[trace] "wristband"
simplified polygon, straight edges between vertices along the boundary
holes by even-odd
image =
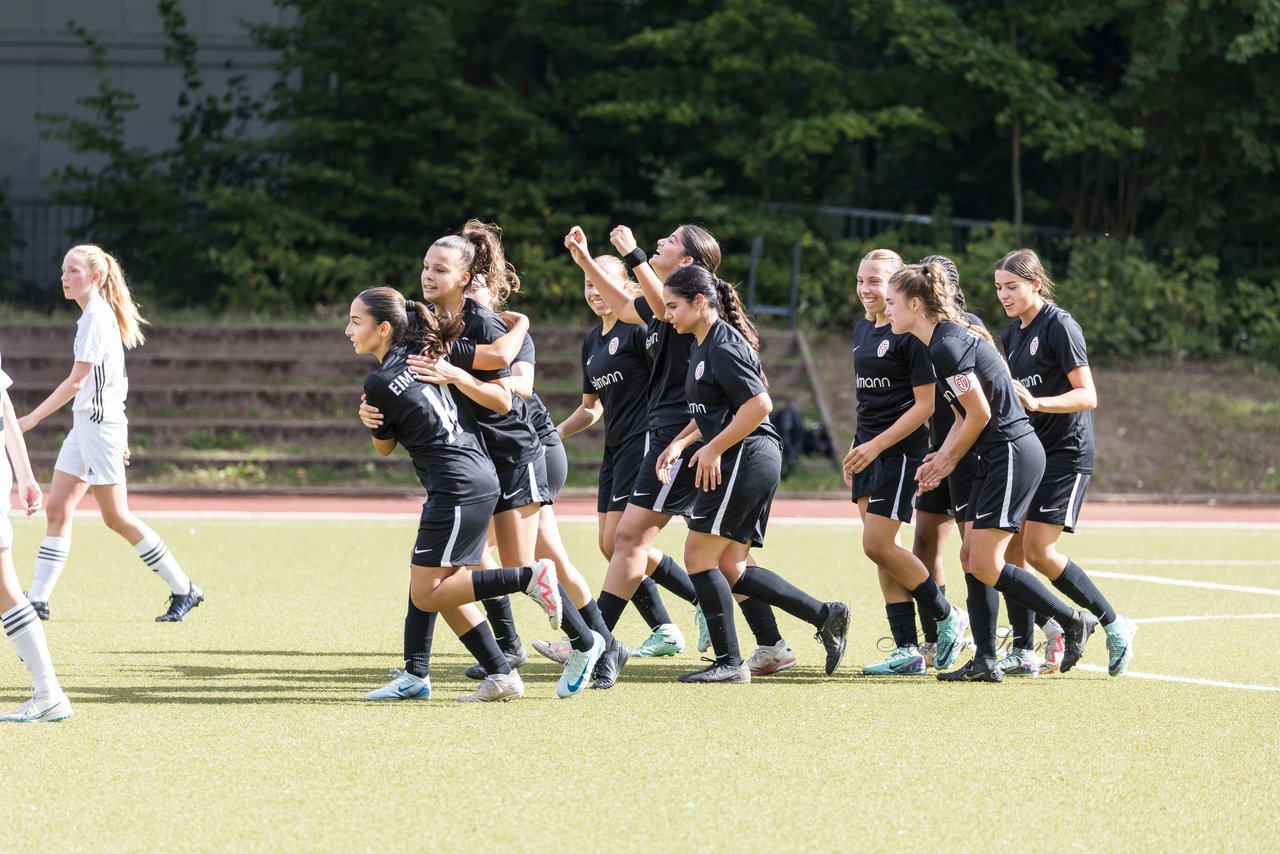
[[[632,271],[635,267],[647,262],[648,258],[647,254],[640,247],[636,247],[621,258],[628,271]]]

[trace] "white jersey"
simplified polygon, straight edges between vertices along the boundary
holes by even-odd
[[[111,306],[96,292],[89,300],[78,323],[74,349],[74,361],[91,363],[93,367],[84,385],[76,395],[73,402],[73,413],[87,416],[95,423],[126,423],[125,406],[128,384],[124,358],[124,349],[117,321]]]

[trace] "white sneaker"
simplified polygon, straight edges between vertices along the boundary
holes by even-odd
[[[63,720],[72,716],[73,710],[65,693],[60,693],[56,696],[48,697],[34,696],[11,713],[0,716],[0,722],[30,723],[35,722],[54,722]]]
[[[385,685],[366,694],[364,699],[372,701],[384,701],[417,699],[424,700],[431,699],[431,685],[429,677],[420,677],[410,672],[393,669],[389,673],[389,680]]]
[[[561,624],[562,610],[562,603],[555,564],[550,559],[536,559],[532,564],[533,574],[530,584],[525,588],[525,593],[539,605],[547,615],[553,629],[559,629]]]
[[[793,667],[798,663],[793,651],[783,640],[775,645],[769,646],[759,646],[745,662],[753,677],[768,675]]]
[[[1065,652],[1065,633],[1056,620],[1050,619],[1042,629],[1046,637],[1043,662],[1040,672],[1046,674],[1053,674],[1059,671]]]
[[[999,660],[998,666],[1006,677],[1034,677],[1038,676],[1044,663],[1034,650],[1014,647],[1004,657]]]
[[[672,656],[680,654],[684,650],[686,642],[684,637],[678,626],[672,623],[668,623],[657,626],[652,632],[650,636],[637,647],[631,651],[631,657],[639,658]]]
[[[567,663],[572,652],[572,648],[569,640],[565,638],[557,641],[547,641],[535,639],[531,642],[535,650],[546,658],[562,665]]]
[[[498,701],[505,702],[521,698],[525,692],[523,682],[518,672],[514,670],[507,674],[490,674],[479,685],[475,693],[455,698],[460,702],[491,702]]]
[[[577,695],[585,689],[597,662],[606,649],[606,643],[598,632],[592,631],[593,645],[589,651],[583,652],[573,650],[558,682],[556,690],[558,698],[567,698]]]

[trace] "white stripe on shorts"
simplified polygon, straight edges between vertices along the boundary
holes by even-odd
[[[1081,482],[1083,475],[1078,472],[1075,477],[1067,508],[1067,516],[1065,526],[1069,528],[1075,528],[1076,501]]]
[[[667,482],[662,487],[657,495],[653,509],[655,512],[662,513],[664,503],[675,482],[683,463],[683,459],[679,458],[670,469]]]
[[[454,522],[452,531],[443,551],[440,566],[447,567],[452,565],[452,550],[455,544],[460,530],[461,520],[461,505],[453,507],[454,515]]]
[[[999,528],[1012,527],[1009,518],[1009,511],[1012,487],[1014,479],[1014,446],[1013,442],[1007,442],[1007,463],[1006,482],[1000,515]]]
[[[542,499],[538,491],[538,487],[536,479],[535,465],[531,462],[527,464],[528,475],[530,482],[531,502],[541,502]],[[543,446],[543,457],[545,461],[545,446]]]
[[[903,457],[899,480],[895,492],[895,499],[890,518],[895,521],[900,521],[898,509],[901,499],[901,495],[903,484],[905,480],[905,471],[907,459],[905,455]]]
[[[740,465],[745,452],[742,448],[740,448],[734,467],[727,484],[725,486],[725,493],[713,523],[711,533],[716,536],[721,536],[720,529],[722,521],[730,501],[733,488]]]

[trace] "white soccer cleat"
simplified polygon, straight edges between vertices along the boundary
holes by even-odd
[[[531,643],[535,650],[546,658],[559,664],[563,665],[567,663],[572,652],[571,645],[567,638],[557,641],[549,641],[534,639]]]
[[[784,640],[772,646],[759,646],[746,661],[747,667],[753,677],[773,674],[793,667],[798,663],[793,651]]]
[[[460,702],[504,702],[521,698],[525,692],[523,682],[518,672],[513,670],[510,674],[492,674],[486,677],[479,685],[477,691],[472,694],[455,698]]]
[[[555,565],[550,559],[536,559],[531,566],[533,573],[532,578],[524,592],[539,605],[547,615],[553,629],[559,629],[561,625],[562,610],[563,606],[559,590],[558,578]]]
[[[53,722],[64,720],[72,716],[73,711],[65,692],[49,697],[35,696],[17,708],[14,712],[0,716],[0,722],[28,723]]]
[[[389,674],[390,678],[385,685],[366,694],[365,699],[370,701],[419,700],[426,700],[431,698],[431,685],[429,677],[419,677],[410,672],[391,669]]]
[[[584,690],[601,655],[605,652],[606,644],[599,632],[592,631],[593,645],[591,649],[585,652],[573,650],[557,684],[557,696],[562,699],[575,696]]]

